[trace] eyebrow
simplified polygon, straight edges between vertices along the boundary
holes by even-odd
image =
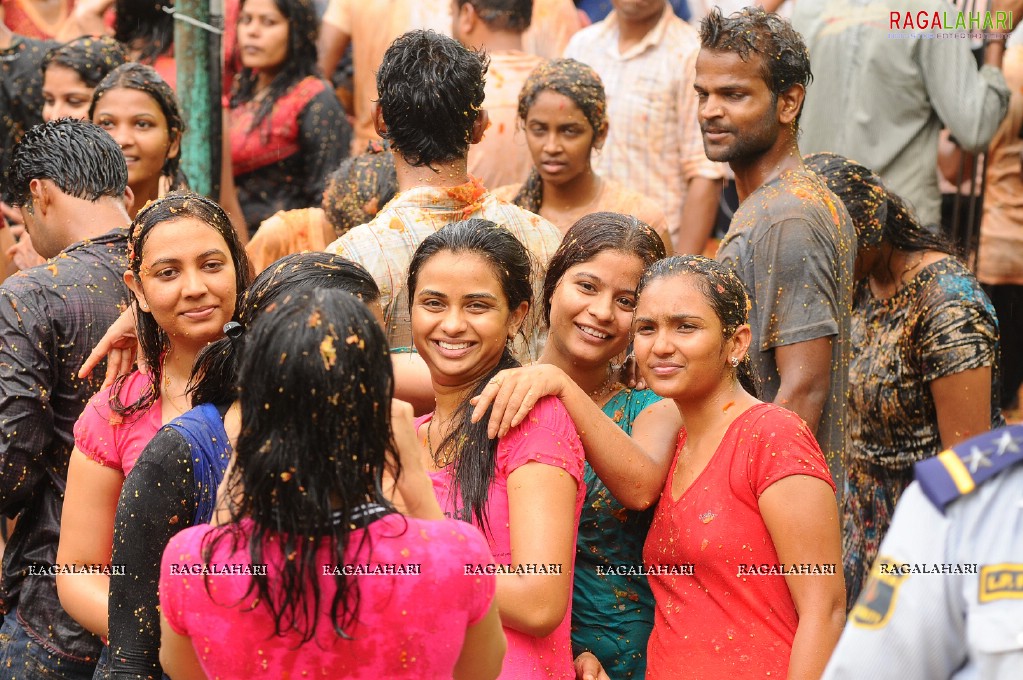
[[[156,259],[148,266],[153,267],[164,264],[175,264],[181,262],[181,258],[171,257]],[[206,251],[198,255],[195,259],[200,260],[213,255],[221,255],[226,257],[226,254],[222,250],[214,248]]]
[[[698,315],[686,313],[679,314],[673,314],[666,317],[668,322],[678,322],[691,319],[702,320],[704,319]],[[652,323],[656,321],[653,317],[637,316],[634,322],[639,323],[643,322],[648,323]]]
[[[482,292],[478,292],[476,293],[469,293],[463,296],[463,299],[478,299],[497,300],[496,296],[490,293]],[[446,299],[449,297],[446,293],[430,289],[422,289],[417,297],[421,297],[425,296],[432,297],[436,297]]]

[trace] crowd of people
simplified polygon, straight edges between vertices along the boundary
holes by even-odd
[[[1005,425],[1019,411],[1023,213],[1021,42],[987,21],[975,62],[969,41],[887,36],[904,1],[769,0],[754,6],[657,0],[229,0],[225,3],[222,184],[214,197],[191,192],[173,41],[174,2],[4,0],[0,6],[0,279],[0,508],[4,543],[0,591],[0,679],[284,677],[649,680],[733,678],[1017,678],[1023,665],[1022,426]],[[938,178],[950,156],[988,183],[979,243],[960,243],[940,220]],[[946,12],[1023,15],[1023,0],[994,0],[981,11],[927,1]],[[963,92],[951,96],[933,70],[953,67]]]

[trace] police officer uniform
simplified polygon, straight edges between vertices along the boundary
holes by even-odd
[[[853,609],[823,677],[827,679],[882,680],[886,678],[901,680],[1023,680],[1023,425],[997,429],[964,442],[916,465],[916,481],[903,493],[867,584]]]

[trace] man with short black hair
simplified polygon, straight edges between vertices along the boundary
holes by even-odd
[[[6,517],[19,519],[4,553],[0,600],[5,615],[0,633],[0,664],[5,678],[57,677],[91,679],[103,643],[65,613],[58,600],[54,576],[48,574],[56,558],[66,477],[73,440],[73,427],[89,399],[99,388],[100,378],[78,379],[77,370],[128,301],[122,277],[126,269],[128,210],[127,166],[119,146],[104,130],[86,121],[62,119],[31,128],[15,148],[5,185],[5,199],[19,209],[38,252],[51,260],[7,279],[0,287],[0,509]]]
[[[379,98],[374,117],[377,132],[392,145],[399,192],[370,222],[350,230],[326,249],[364,265],[380,286],[388,339],[392,348],[411,346],[410,316],[404,278],[412,256],[421,241],[450,222],[479,217],[508,228],[544,267],[560,243],[561,235],[557,228],[545,219],[497,199],[467,173],[467,156],[470,145],[480,142],[489,117],[482,108],[487,57],[433,31],[412,31],[398,38],[387,51],[377,75]],[[520,356],[538,357],[542,328],[532,312],[526,328],[527,347],[518,348]]]
[[[468,172],[479,179],[489,189],[523,182],[534,165],[523,134],[518,133],[518,97],[524,83],[533,70],[546,60],[523,50],[523,34],[530,25],[534,0],[452,0],[453,19],[452,36],[468,48],[485,51],[490,59],[483,106],[487,111],[490,124],[480,142],[469,149]]]
[[[762,390],[761,398],[793,410],[806,421],[826,455],[833,476],[841,488],[845,435],[852,276],[857,238],[846,208],[817,175],[804,167],[797,143],[798,123],[806,86],[812,78],[808,53],[800,37],[785,20],[760,8],[747,8],[726,18],[716,9],[702,21],[700,35],[702,47],[696,63],[695,87],[699,100],[699,118],[708,159],[729,163],[734,173],[740,205],[721,244],[717,257],[735,270],[751,294],[750,322],[753,338],[749,352]]]

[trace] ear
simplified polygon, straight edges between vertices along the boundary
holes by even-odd
[[[135,197],[133,192],[130,187],[126,185],[123,198],[126,211],[131,215],[135,202]]]
[[[471,132],[470,144],[478,144],[483,138],[485,132],[490,125],[488,110],[484,108],[480,110]]]
[[[596,130],[592,145],[594,150],[600,150],[606,141],[608,134],[610,125],[610,121],[605,120],[605,122],[602,130]]]
[[[510,314],[508,324],[508,335],[509,339],[513,339],[519,331],[524,321],[529,310],[529,303],[524,301]]]
[[[41,215],[45,215],[53,208],[52,204],[54,197],[51,193],[54,189],[51,185],[51,180],[35,178],[29,182],[29,189],[31,201],[30,205],[33,213],[38,210]]]
[[[376,133],[382,138],[386,138],[387,126],[383,117],[381,106],[377,103],[374,107],[373,116],[373,122]]]
[[[136,277],[133,271],[129,269],[123,273],[123,279],[126,286],[130,289],[137,299],[139,307],[143,312],[149,312],[149,306],[140,282]]]
[[[730,339],[726,342],[726,359],[733,357],[741,359],[747,355],[752,339],[751,329],[747,323],[738,328]]]
[[[802,85],[793,85],[779,95],[778,100],[778,117],[780,123],[787,126],[793,123],[797,118],[803,104],[805,97],[805,87]]]
[[[468,36],[473,32],[479,19],[478,15],[474,6],[469,2],[464,2],[458,7],[453,20],[454,37],[464,44],[470,43]]]
[[[181,134],[175,130],[166,154],[166,159],[175,158],[180,154]]]

